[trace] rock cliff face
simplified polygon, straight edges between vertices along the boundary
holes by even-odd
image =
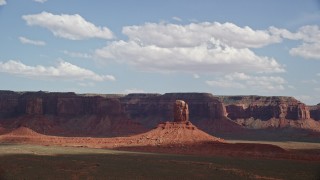
[[[166,121],[174,117],[172,109],[174,108],[173,105],[176,100],[183,99],[188,105],[190,115],[189,119],[198,126],[202,121],[218,119],[224,119],[226,113],[225,108],[221,102],[215,97],[211,94],[207,93],[167,93],[163,95],[157,94],[130,94],[120,99],[122,106],[124,112],[132,119],[144,125],[149,128],[155,127],[158,123]]]
[[[16,111],[16,107],[18,106],[19,102],[19,98],[20,94],[15,92],[9,91],[0,91],[0,117],[8,117],[13,115]]]
[[[142,125],[129,119],[126,114],[124,114],[121,108],[121,104],[119,98],[122,96],[110,95],[99,96],[97,95],[78,95],[74,93],[60,93],[36,92],[22,92],[0,91],[0,124],[2,124],[8,128],[15,128],[22,125],[26,126],[43,133],[58,135],[75,135],[84,136],[88,135],[103,136],[128,135],[143,132],[146,130]]]
[[[113,136],[126,135],[138,133],[154,128],[158,124],[175,118],[173,109],[179,106],[183,111],[181,115],[185,121],[189,120],[200,129],[212,134],[219,132],[228,133],[242,132],[243,129],[249,128],[260,129],[272,127],[276,128],[291,127],[316,130],[320,130],[320,123],[311,119],[320,120],[319,114],[320,110],[319,106],[309,107],[291,97],[235,96],[214,96],[208,93],[182,93],[148,94],[110,95],[77,94],[70,92],[65,93],[45,92],[24,92],[0,91],[0,126],[9,129],[15,128],[22,125],[46,134],[78,136]],[[178,99],[185,101],[185,105],[179,101],[178,105],[174,105]],[[190,114],[189,119],[187,114],[188,110]],[[188,103],[188,107],[184,106]]]
[[[174,110],[174,122],[189,122],[189,111],[188,104],[181,100],[176,100],[176,103],[175,101],[173,112]]]
[[[25,109],[26,114],[33,115],[31,114],[36,114],[40,115],[43,114],[43,106],[42,102],[43,102],[41,98],[31,98],[33,99],[28,99],[26,102],[26,111]]]
[[[320,104],[313,106],[309,106],[310,112],[310,117],[315,120],[318,121],[320,121]]]
[[[252,96],[220,96],[219,99],[223,102],[226,107],[227,112],[227,116],[232,119],[242,119],[251,118],[264,120],[268,120],[272,118],[282,119],[297,120],[301,120],[310,119],[310,112],[308,106],[295,99],[291,97],[274,97]]]
[[[219,98],[224,104],[226,108],[227,113],[227,117],[233,120],[239,124],[245,127],[256,129],[260,129],[274,127],[272,128],[290,127],[304,129],[320,130],[320,124],[311,119],[309,107],[297,100],[291,97],[274,97],[252,96],[220,96]]]

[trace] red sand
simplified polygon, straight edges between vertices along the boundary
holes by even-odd
[[[198,129],[193,125],[189,122],[185,123],[167,122],[161,124],[156,128],[148,132],[128,137],[102,138],[80,137],[67,137],[49,136],[38,133],[30,129],[25,127],[21,127],[1,136],[0,137],[0,142],[13,142],[30,143],[54,145],[73,146],[82,146],[98,148],[112,148],[134,146],[161,146],[182,144],[184,145],[189,144],[209,142],[223,142],[223,140],[210,135]],[[29,139],[25,142],[27,137]]]
[[[43,145],[48,145],[69,146],[80,147],[103,148],[125,150],[136,151],[169,153],[207,155],[214,155],[235,156],[240,157],[244,156],[248,157],[267,158],[280,158],[302,160],[307,160],[320,161],[320,155],[302,155],[294,154],[274,145],[262,144],[236,143],[237,144],[226,143],[221,139],[212,136],[198,129],[194,126],[192,124],[167,122],[159,125],[158,127],[148,132],[128,137],[104,138],[78,137],[63,137],[42,135],[26,127],[21,127],[6,134],[0,135],[0,142],[11,143],[21,143]]]

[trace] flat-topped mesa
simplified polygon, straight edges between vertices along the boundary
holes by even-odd
[[[182,100],[176,100],[174,106],[174,122],[189,122],[189,113],[188,104]]]

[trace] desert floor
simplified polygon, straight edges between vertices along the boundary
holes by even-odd
[[[212,155],[185,155],[171,154],[149,153],[124,151],[75,147],[47,146],[20,144],[8,144],[2,143],[0,146],[0,179],[183,179],[285,179],[320,179],[320,161],[309,161],[280,159],[220,156]],[[304,151],[309,149],[319,145],[310,144],[306,144],[302,147],[301,143],[296,151],[300,150]],[[289,147],[293,142],[286,143],[282,142],[283,147],[285,146]]]

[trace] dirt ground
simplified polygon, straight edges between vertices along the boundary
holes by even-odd
[[[302,179],[306,180],[311,179],[318,179],[320,176],[320,162],[313,162],[297,160],[260,158],[240,157],[232,157],[212,155],[187,155],[175,154],[135,152],[77,147],[46,146],[22,144],[0,144],[0,179]]]

